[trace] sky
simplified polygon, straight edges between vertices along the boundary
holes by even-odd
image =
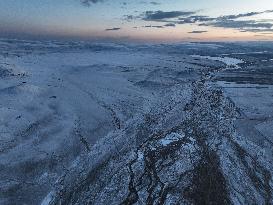
[[[273,40],[273,0],[0,0],[0,37],[38,39],[72,39],[114,41],[165,42],[196,41],[240,41],[263,40]]]

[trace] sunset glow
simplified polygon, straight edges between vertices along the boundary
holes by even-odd
[[[27,0],[12,0],[8,1],[0,0],[0,37],[29,38],[46,38],[85,39],[131,41],[161,41],[165,42],[188,41],[206,41],[261,40],[273,40],[273,8],[271,0],[258,1],[254,0],[247,1],[239,0],[225,1],[221,0],[215,1],[203,1],[199,0],[195,1],[184,0],[156,1],[147,1],[119,0],[115,1],[107,0],[102,1],[74,0],[60,0],[56,1],[52,0],[45,1]]]

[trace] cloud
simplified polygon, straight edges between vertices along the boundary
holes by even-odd
[[[273,33],[273,28],[269,29],[259,28],[246,28],[242,30],[239,31],[244,32],[249,32],[258,33],[265,34],[270,35],[268,34],[272,35]]]
[[[88,7],[92,5],[90,4],[100,3],[98,2],[102,2],[105,0],[80,0],[81,4]]]
[[[130,21],[135,20],[133,19],[138,19],[146,21],[157,22],[176,23],[178,22],[173,20],[176,18],[189,16],[195,14],[195,12],[193,11],[170,11],[164,12],[166,11],[157,10],[159,11],[146,11],[142,13],[139,15],[133,16],[135,15],[125,15],[124,18],[125,20]]]
[[[160,5],[161,3],[154,1],[141,1],[138,3],[143,4],[149,4],[156,5]]]
[[[150,25],[147,25],[142,27],[146,28],[164,28],[164,26]]]
[[[92,5],[90,4],[95,4],[100,2],[109,1],[107,0],[78,0],[80,1],[82,5],[89,7]],[[149,2],[145,1],[142,1],[138,3],[145,4],[160,5],[160,3],[155,1],[151,1]],[[125,7],[128,3],[126,2],[122,2],[122,3]]]
[[[262,13],[264,12],[248,12],[250,13],[246,13],[235,15],[227,15],[218,17],[218,19],[222,19],[226,20],[224,19],[229,20],[236,19],[244,17],[249,17],[257,15]]]
[[[253,12],[243,13],[235,15],[228,15],[216,17],[212,17],[203,15],[194,15],[198,12],[192,11],[170,11],[166,12],[162,11],[147,11],[143,13],[139,16],[127,16],[128,21],[136,18],[144,20],[144,21],[159,22],[165,23],[164,27],[173,26],[173,27],[177,24],[193,24],[197,26],[204,26],[222,28],[229,28],[247,32],[272,32],[273,28],[273,20],[262,21],[260,20],[244,20],[241,18],[248,17],[254,17],[254,16],[266,13],[273,13],[273,10],[268,10],[264,11],[258,12]],[[192,33],[203,33],[206,31],[193,31]]]
[[[106,31],[117,31],[121,29],[122,28],[116,27],[112,28],[108,28],[104,30]]]
[[[249,20],[243,20],[240,18],[247,17],[251,17],[262,14],[267,13],[273,13],[273,10],[265,10],[267,11],[257,12],[253,12],[243,13],[235,15],[227,15],[218,17],[214,19],[214,20],[199,24],[199,26],[210,26],[224,28],[230,28],[239,30],[242,32],[262,32],[266,31],[271,32],[273,31],[272,26],[273,28],[273,20],[269,21]]]
[[[173,23],[168,23],[163,26],[167,27],[173,27],[177,26]]]
[[[186,24],[191,23],[189,24],[200,22],[206,22],[215,20],[215,18],[211,18],[213,17],[198,15],[200,16],[196,15],[194,15],[192,16],[185,17],[179,18],[178,17],[179,22],[178,20],[178,24]]]
[[[132,15],[124,15],[122,19],[126,21],[130,21],[129,22],[135,19],[136,17]]]
[[[201,30],[195,30],[187,33],[194,34],[199,34],[208,32],[209,31]]]
[[[198,25],[205,26],[209,26],[226,28],[243,29],[257,28],[262,29],[270,29],[273,25],[272,23],[261,23],[254,20],[244,20],[246,21],[239,20],[235,20],[217,19],[217,21],[213,22],[206,23],[200,24]]]
[[[153,1],[151,1],[150,4],[155,5],[160,5],[160,3]]]
[[[257,12],[251,12],[245,13],[234,15],[227,15],[218,17],[218,19],[234,20],[235,19],[246,17],[250,17],[255,16],[261,14],[268,13],[272,13],[273,11],[273,10],[265,10],[267,11]]]
[[[193,14],[196,12],[188,11],[170,11],[166,12],[162,11],[158,10],[160,11],[146,11],[143,15],[142,13],[143,17],[142,20],[149,21],[161,21],[163,20],[175,18],[183,16],[188,16]]]
[[[164,25],[150,25],[142,26],[145,28],[162,28],[171,27],[175,27],[176,25],[172,23],[168,23]]]

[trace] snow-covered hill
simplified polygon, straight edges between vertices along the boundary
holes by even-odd
[[[273,132],[271,128],[273,120],[273,69],[272,65],[273,49],[267,44],[189,43],[170,45],[131,45],[76,42],[44,42],[11,40],[1,39],[0,45],[0,204],[187,204],[272,204],[272,152]]]

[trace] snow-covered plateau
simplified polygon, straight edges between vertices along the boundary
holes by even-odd
[[[208,43],[154,44],[130,44],[46,41],[31,41],[0,39],[0,205],[7,205],[61,205],[76,205],[93,204],[97,205],[162,204],[273,204],[273,63],[273,42],[233,43]]]

